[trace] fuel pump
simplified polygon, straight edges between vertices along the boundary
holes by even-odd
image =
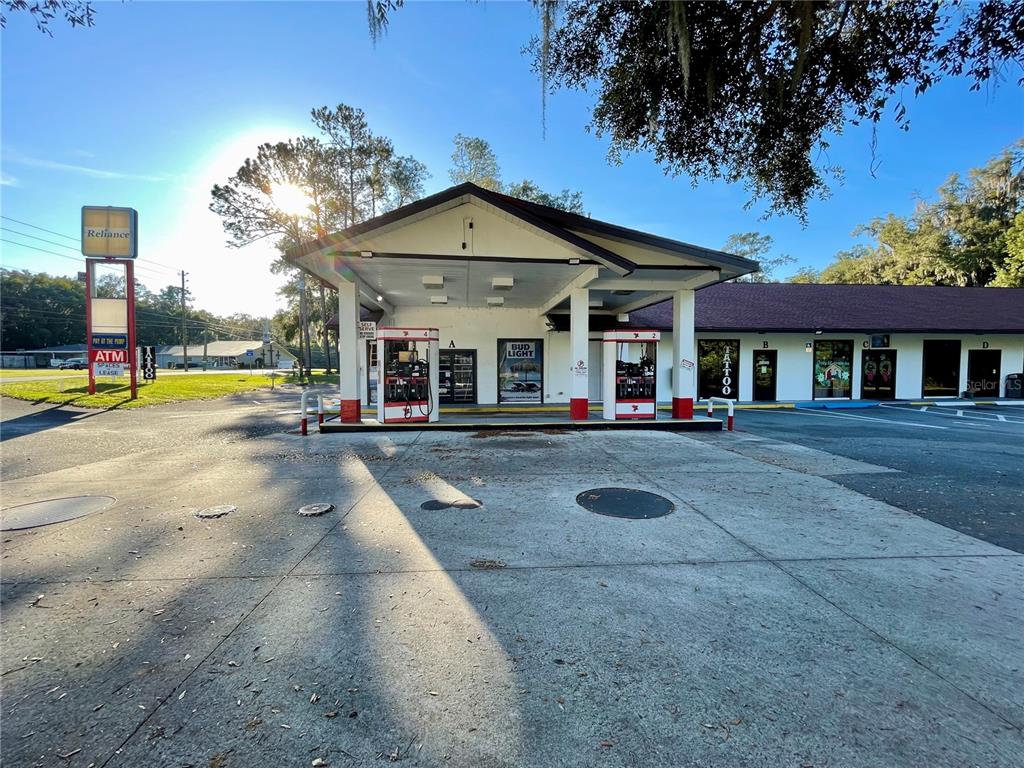
[[[378,386],[377,409],[378,421],[382,423],[423,422],[434,422],[438,420],[438,388],[439,334],[437,329],[380,327],[377,333]]]
[[[622,330],[605,331],[603,338],[603,418],[607,420],[632,419],[656,419],[657,379],[657,350],[661,332],[650,330]]]

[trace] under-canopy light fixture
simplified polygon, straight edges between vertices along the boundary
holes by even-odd
[[[580,263],[580,259],[578,258],[572,258],[568,261],[570,265],[579,265]]]
[[[511,290],[514,285],[514,277],[492,277],[491,282],[491,286],[493,290]]]
[[[360,256],[365,259],[369,259],[373,258],[373,252],[371,251],[361,251]]]
[[[384,298],[383,295],[379,294],[377,294],[376,299],[379,302],[383,301]]]
[[[623,322],[621,323],[629,322],[629,313],[621,313],[616,316],[617,322]]]
[[[496,296],[490,296],[485,300],[489,306],[502,306],[505,300],[504,297]]]
[[[444,277],[439,275],[422,276],[422,284],[424,288],[433,289],[442,288],[444,285]]]
[[[439,304],[443,305],[448,303],[448,295],[436,295],[430,297],[430,304]]]
[[[589,307],[594,308],[599,308],[603,307],[603,299],[589,299]]]

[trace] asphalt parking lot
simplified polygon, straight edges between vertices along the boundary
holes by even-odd
[[[850,473],[834,476],[836,482],[871,497],[886,502],[962,532],[1019,552],[1024,552],[1024,405],[977,406],[937,406],[887,405],[871,408],[843,410],[742,410],[736,414],[737,435],[781,441],[899,471],[895,473]],[[771,450],[760,450],[760,457],[771,462]],[[721,435],[701,438],[721,442]]]
[[[1020,630],[1024,556],[935,523],[849,488],[851,477],[912,477],[897,469],[744,431],[706,440],[663,432],[413,433],[297,436],[286,393],[120,412],[63,411],[3,401],[4,506],[78,494],[116,496],[112,506],[74,521],[2,534],[2,763],[14,766],[363,766],[381,764],[474,768],[678,765],[748,767],[1019,766],[1024,712],[1024,652]],[[671,514],[646,521],[596,515],[577,504],[578,494],[609,486],[657,493],[673,507]],[[296,508],[317,501],[336,505],[322,517],[298,517]],[[196,510],[217,503],[237,506],[223,518],[199,519]]]

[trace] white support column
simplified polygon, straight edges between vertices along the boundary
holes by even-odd
[[[672,417],[688,419],[693,418],[693,405],[696,394],[696,347],[694,309],[695,303],[693,290],[680,290],[675,292],[673,300],[673,371],[672,386],[673,390]]]
[[[357,286],[353,282],[342,281],[338,287],[338,325],[341,422],[359,422],[361,409],[359,378],[360,372],[360,361],[358,332],[359,310],[359,294]]]
[[[575,420],[586,420],[588,416],[589,372],[589,288],[573,288],[570,293],[570,362],[571,366],[570,401],[570,419]]]

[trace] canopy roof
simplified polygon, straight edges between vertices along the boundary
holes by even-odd
[[[350,280],[359,286],[362,305],[389,313],[395,306],[508,307],[536,309],[540,313],[565,311],[572,288],[590,288],[592,312],[615,314],[659,302],[676,290],[698,288],[758,270],[757,262],[503,195],[466,182],[326,237],[305,243],[285,254],[292,262],[331,285]]]

